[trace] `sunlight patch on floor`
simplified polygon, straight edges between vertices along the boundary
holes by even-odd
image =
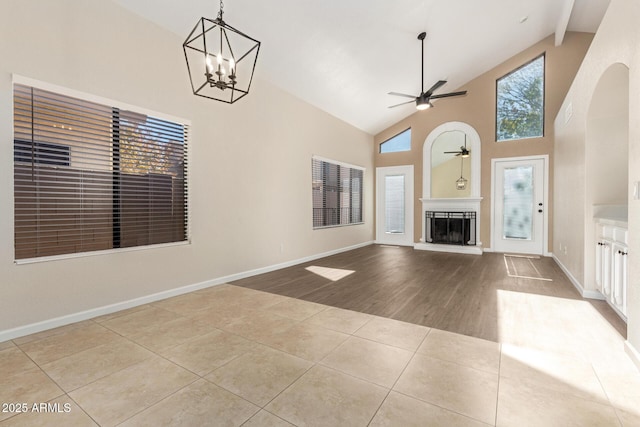
[[[536,266],[536,261],[540,261],[540,257],[536,257],[504,254],[504,260],[505,266],[509,277],[518,278],[547,281],[554,281],[550,278],[545,278]]]
[[[310,266],[305,268],[308,271],[318,275],[334,282],[346,277],[355,272],[354,270],[339,269],[317,266]]]
[[[497,290],[497,316],[498,338],[500,342],[509,344],[567,355],[585,360],[608,360],[610,355],[609,349],[622,347],[624,339],[600,314],[590,303],[580,299],[573,299],[504,290]],[[579,323],[574,320],[581,319]]]

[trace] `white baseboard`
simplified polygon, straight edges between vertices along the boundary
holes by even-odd
[[[301,258],[277,264],[217,278],[194,284],[168,290],[141,297],[67,315],[6,330],[0,330],[0,343],[5,341],[43,331],[105,315],[172,297],[241,279],[312,261],[321,258],[371,245],[374,241],[368,241],[363,243]]]
[[[639,371],[640,369],[640,352],[634,348],[628,340],[626,341],[625,342],[625,351],[634,363],[638,369]]]
[[[552,254],[552,257],[556,263],[561,269],[569,279],[570,281],[578,291],[583,298],[605,300],[605,297],[599,292],[595,290],[585,290],[581,283],[577,280],[558,258],[557,258],[555,254]]]
[[[225,282],[217,280],[207,281],[172,289],[141,297],[104,306],[46,320],[6,330],[0,331],[0,342],[63,326],[131,308],[187,293],[224,283]]]

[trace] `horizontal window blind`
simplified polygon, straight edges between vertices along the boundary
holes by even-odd
[[[187,158],[188,126],[181,124],[28,86],[14,84],[14,163],[15,259],[23,259],[182,241],[187,240]]]
[[[313,157],[312,162],[313,228],[319,228],[363,223],[362,211],[363,203],[363,169],[358,167]]]

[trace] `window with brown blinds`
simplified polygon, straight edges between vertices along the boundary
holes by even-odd
[[[14,84],[14,167],[15,255],[16,260],[184,241],[188,240],[187,177],[187,151],[188,129],[187,125],[19,84]]]
[[[359,224],[363,222],[363,168],[317,157],[312,157],[312,187],[313,209],[313,228],[331,227],[345,225]]]

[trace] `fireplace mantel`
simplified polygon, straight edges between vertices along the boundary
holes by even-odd
[[[423,207],[426,206],[429,208],[424,210],[442,210],[443,207],[446,210],[459,209],[463,211],[469,211],[473,210],[479,212],[481,200],[484,198],[480,197],[464,197],[462,198],[422,198],[418,199],[422,202]]]
[[[423,198],[419,199],[422,205],[421,213],[422,223],[422,235],[419,243],[414,244],[414,248],[418,250],[425,250],[445,252],[450,252],[474,254],[480,255],[483,253],[482,244],[480,240],[480,205],[483,197],[465,197],[463,198]],[[425,215],[426,211],[457,212],[476,212],[476,234],[475,238],[476,246],[466,246],[428,243],[426,238]]]

